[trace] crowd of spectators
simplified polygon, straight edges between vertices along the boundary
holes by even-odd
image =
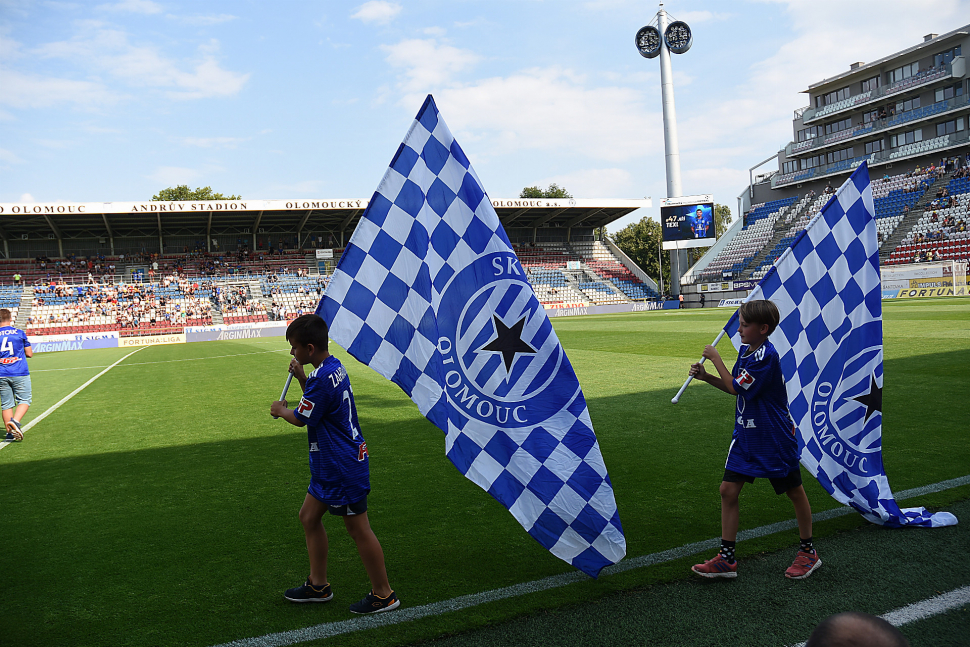
[[[45,307],[55,301],[60,307],[47,309],[50,313],[28,317],[27,327],[43,324],[84,325],[101,323],[106,320],[114,321],[121,328],[137,328],[145,323],[151,326],[184,326],[189,321],[211,321],[212,303],[206,298],[196,295],[196,291],[212,287],[187,280],[182,274],[175,273],[164,276],[160,284],[120,283],[116,285],[94,281],[81,285],[67,285],[63,280],[34,288],[34,311],[45,312]],[[172,290],[162,290],[171,287],[177,296],[172,296]]]
[[[266,311],[264,304],[250,298],[247,287],[227,287],[216,286],[215,291],[215,299],[224,316],[231,317],[240,317],[258,315],[265,315]]]

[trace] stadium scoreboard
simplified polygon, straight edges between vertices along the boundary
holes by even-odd
[[[662,246],[663,250],[702,247],[708,247],[714,244],[716,240],[714,221],[714,202],[711,194],[661,199],[660,216],[663,234]]]

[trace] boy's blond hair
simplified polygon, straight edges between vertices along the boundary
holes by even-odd
[[[774,303],[769,300],[754,300],[742,304],[739,310],[739,314],[746,322],[769,326],[769,335],[775,330],[780,321],[780,314]]]

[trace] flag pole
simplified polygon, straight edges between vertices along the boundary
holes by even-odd
[[[671,401],[673,404],[677,404],[681,396],[691,381],[694,379],[693,376],[689,376],[678,392]],[[712,345],[716,347],[719,342],[725,334],[727,332],[722,329],[714,341]],[[698,363],[703,364],[705,360],[703,356]]]

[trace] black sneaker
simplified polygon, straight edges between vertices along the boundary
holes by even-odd
[[[393,591],[385,598],[378,597],[371,591],[366,597],[358,602],[351,605],[350,610],[355,613],[360,614],[378,613],[392,610],[400,607],[400,601]]]
[[[292,602],[302,603],[309,602],[328,602],[334,597],[329,583],[321,587],[313,586],[308,578],[304,585],[286,590],[283,597]]]

